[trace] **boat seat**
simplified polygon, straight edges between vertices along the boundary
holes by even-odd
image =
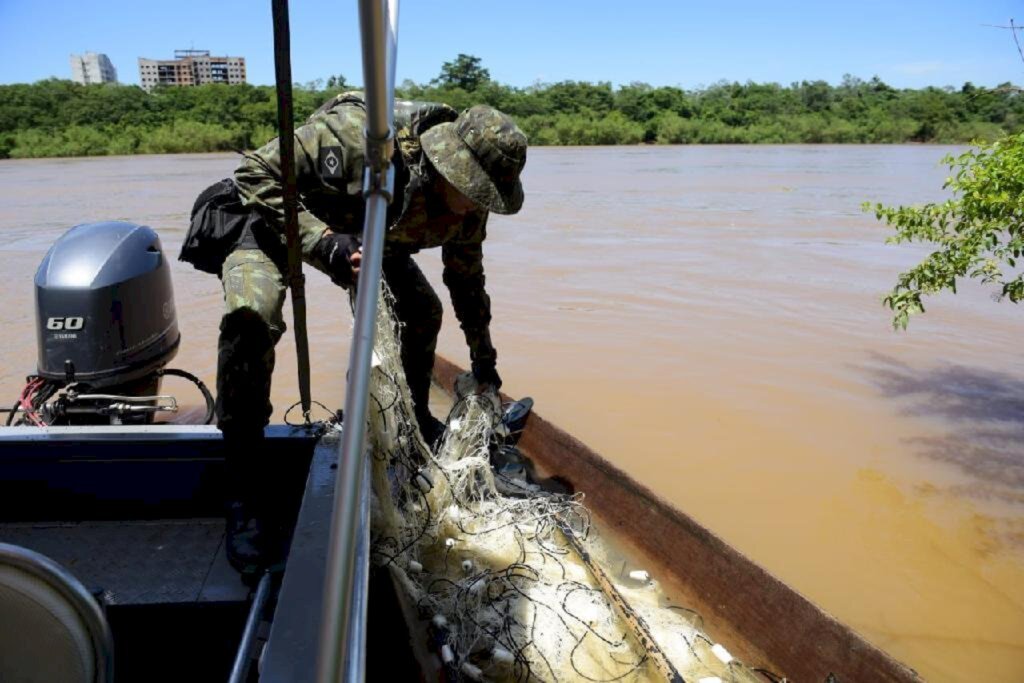
[[[40,683],[58,681],[65,683],[108,683],[113,680],[113,642],[109,626],[99,605],[79,581],[62,567],[42,554],[19,546],[0,543],[0,681],[7,683]]]

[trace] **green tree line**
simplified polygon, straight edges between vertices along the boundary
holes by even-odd
[[[426,85],[405,81],[397,91],[398,97],[446,102],[459,109],[486,102],[515,117],[534,145],[564,145],[726,143],[872,143],[989,141],[1024,130],[1024,97],[1010,83],[993,89],[966,84],[959,88],[896,89],[875,78],[864,80],[847,75],[839,85],[818,81],[789,84],[721,82],[692,90],[635,83],[614,88],[611,84],[570,81],[519,88],[494,82],[476,57],[463,55],[444,65],[440,76]],[[0,85],[0,158],[223,151],[258,147],[276,135],[276,103],[274,87],[247,85],[207,85],[196,87],[160,87],[149,93],[134,85],[82,85],[51,78],[34,84]],[[320,104],[347,86],[342,76],[295,87],[294,98],[296,121],[303,122]]]

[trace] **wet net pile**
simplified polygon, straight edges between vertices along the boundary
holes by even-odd
[[[670,604],[644,572],[622,570],[592,526],[581,495],[550,494],[520,477],[505,476],[493,467],[494,454],[503,442],[500,399],[492,392],[480,394],[470,374],[460,378],[445,433],[435,454],[420,437],[402,367],[390,296],[385,288],[380,300],[372,374],[368,432],[373,455],[372,484],[373,562],[389,569],[428,625],[432,645],[452,680],[538,680],[639,681],[672,678],[674,671],[693,681],[765,681],[704,635],[698,614]]]

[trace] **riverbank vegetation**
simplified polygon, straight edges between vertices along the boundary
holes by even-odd
[[[962,143],[976,140],[991,141],[1024,129],[1024,96],[1009,84],[991,90],[968,83],[959,88],[896,89],[875,78],[866,81],[849,75],[837,86],[821,81],[794,83],[790,85],[722,82],[692,90],[635,83],[615,88],[609,83],[565,82],[518,88],[494,82],[474,57],[458,55],[431,84],[402,83],[397,96],[446,102],[459,109],[484,101],[514,116],[535,145],[566,145],[724,143]],[[223,151],[258,147],[276,135],[276,104],[274,87],[246,85],[208,85],[188,88],[162,87],[148,93],[133,85],[80,85],[51,78],[34,84],[0,85],[0,158]],[[333,94],[350,87],[341,76],[296,87],[294,94],[296,118],[300,123]]]

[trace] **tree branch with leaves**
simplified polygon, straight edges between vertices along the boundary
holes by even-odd
[[[1024,298],[1024,275],[1015,270],[1024,248],[1024,134],[1015,134],[991,144],[977,146],[957,156],[950,155],[942,159],[952,172],[943,186],[954,194],[947,201],[914,207],[863,204],[866,211],[874,211],[876,218],[894,228],[895,234],[888,239],[888,243],[923,242],[937,244],[938,248],[912,269],[900,274],[892,291],[885,297],[884,302],[893,312],[893,327],[905,329],[911,316],[925,311],[922,297],[946,290],[956,292],[958,279],[969,278],[1000,288],[1000,296],[1018,304]]]

